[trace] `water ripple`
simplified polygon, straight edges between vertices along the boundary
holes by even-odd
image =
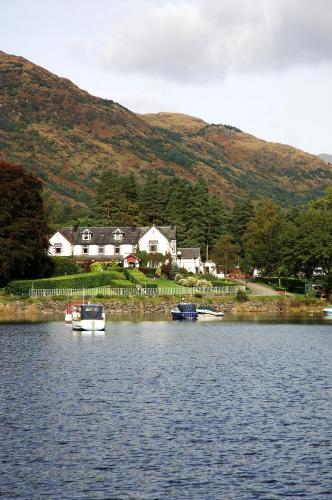
[[[331,448],[332,380],[331,373],[332,325],[230,323],[224,321],[189,324],[170,322],[112,323],[104,336],[73,335],[62,323],[0,325],[1,407],[0,494],[3,498],[144,499],[181,499],[274,500],[283,498],[316,500],[332,498],[332,459]]]

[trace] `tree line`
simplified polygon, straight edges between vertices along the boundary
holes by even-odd
[[[99,178],[95,202],[85,212],[62,209],[55,202],[53,211],[44,207],[42,196],[42,185],[34,175],[26,172],[24,168],[0,161],[1,181],[0,216],[2,253],[0,259],[0,283],[4,285],[9,279],[47,276],[50,271],[50,262],[46,255],[48,237],[52,229],[73,224],[96,226],[123,226],[176,225],[178,247],[200,247],[203,260],[207,257],[215,261],[219,270],[227,273],[238,263],[243,271],[250,272],[257,267],[263,274],[271,276],[304,276],[311,278],[316,269],[321,269],[328,281],[332,275],[332,187],[323,195],[300,207],[288,209],[279,206],[270,200],[253,200],[249,198],[238,200],[233,207],[226,207],[221,195],[210,193],[204,180],[194,183],[178,178],[164,179],[153,170],[140,183],[133,174],[121,175],[111,170],[104,172]]]

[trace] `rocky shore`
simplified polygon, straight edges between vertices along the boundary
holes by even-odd
[[[284,297],[266,297],[262,298],[252,297],[243,303],[229,297],[209,298],[201,299],[193,298],[189,299],[197,305],[206,303],[226,313],[263,313],[267,314],[272,313],[320,313],[326,303],[316,299],[296,298],[289,296]],[[168,313],[172,307],[179,301],[179,298],[173,297],[145,297],[141,298],[133,297],[134,298],[116,299],[98,299],[104,306],[106,314],[114,314],[118,315],[135,313],[144,314]],[[12,299],[7,301],[3,300],[0,304],[0,316],[14,315],[60,315],[64,313],[66,301],[60,300],[50,300],[38,299],[18,300]]]

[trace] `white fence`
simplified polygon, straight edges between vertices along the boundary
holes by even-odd
[[[202,287],[187,287],[165,288],[160,287],[156,288],[135,287],[115,288],[104,286],[106,287],[102,287],[87,289],[31,289],[28,294],[32,297],[54,297],[58,296],[75,297],[95,297],[126,296],[142,296],[140,295],[152,296],[169,295],[192,296],[196,294],[207,295],[234,295],[240,290],[245,291],[245,286],[234,286],[212,287],[200,288]]]

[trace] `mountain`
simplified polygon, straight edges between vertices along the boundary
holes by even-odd
[[[134,172],[139,180],[154,169],[166,178],[175,175],[193,181],[204,178],[212,191],[220,192],[227,204],[231,204],[239,197],[249,195],[254,198],[269,197],[283,204],[294,204],[303,202],[321,193],[332,181],[332,167],[316,156],[308,154],[289,146],[265,142],[230,125],[209,124],[198,118],[174,113],[164,113],[141,115],[132,112],[114,101],[94,97],[68,80],[57,76],[23,58],[0,52],[1,85],[0,152],[2,159],[22,165],[34,172],[43,180],[49,198],[84,205],[89,204],[94,196],[97,176],[106,169],[113,168],[120,173]]]
[[[321,154],[319,155],[318,156],[318,157],[327,163],[332,164],[332,155],[328,154]]]

